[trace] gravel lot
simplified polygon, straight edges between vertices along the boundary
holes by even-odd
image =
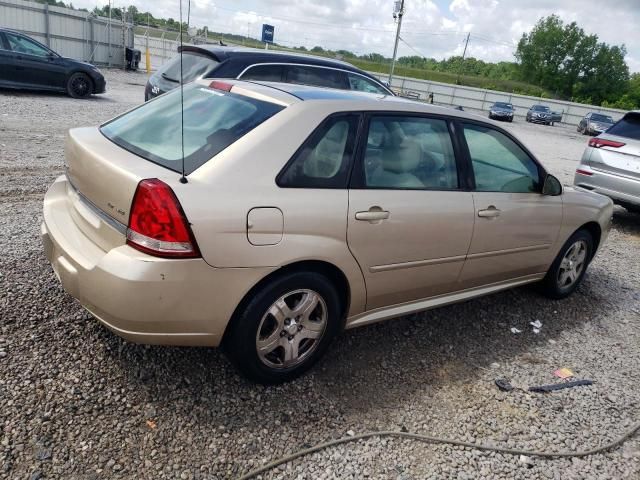
[[[84,102],[49,94],[0,92],[0,249],[0,384],[0,478],[53,478],[230,479],[283,455],[323,441],[365,431],[399,429],[457,439],[552,451],[590,448],[616,438],[640,418],[640,217],[617,211],[611,236],[575,296],[553,303],[526,288],[343,333],[333,344],[326,358],[308,376],[290,384],[270,388],[250,384],[237,375],[217,350],[138,346],[123,341],[99,325],[60,287],[43,255],[39,235],[42,195],[62,169],[64,135],[68,128],[101,122],[142,101],[145,75],[107,72],[108,93]],[[585,458],[521,461],[518,457],[395,439],[373,439],[333,448],[289,463],[261,478],[488,479],[533,479],[640,478],[640,436],[614,451]],[[522,121],[507,125],[564,181],[569,183],[586,141],[573,127],[530,125]],[[552,372],[559,367],[570,367],[578,377],[597,381],[593,386],[570,389],[545,395],[527,392],[527,386],[555,382]],[[498,391],[493,382],[496,377],[507,377],[520,388],[508,393]],[[528,322],[542,321],[541,333],[534,334]]]

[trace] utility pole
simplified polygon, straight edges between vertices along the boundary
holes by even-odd
[[[470,37],[470,32],[468,32],[465,43],[465,46],[463,52],[461,64],[456,81],[456,84],[459,84],[459,80],[463,67],[465,57]]]
[[[398,45],[400,37],[402,19],[404,12],[404,0],[400,0],[396,5],[397,10],[394,10],[394,19],[397,15],[398,26],[397,24],[397,31],[396,35],[393,55],[391,67],[388,79],[389,88],[391,86],[395,65],[397,53]],[[397,7],[399,2],[399,8]]]

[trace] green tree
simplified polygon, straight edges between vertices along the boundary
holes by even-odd
[[[625,46],[611,46],[598,40],[597,35],[588,35],[575,22],[565,25],[557,15],[541,18],[531,32],[522,35],[515,54],[522,80],[539,85],[561,96],[584,100],[588,99],[598,104],[606,100],[614,100],[620,97],[626,90],[629,77],[629,70],[624,58],[626,54]]]

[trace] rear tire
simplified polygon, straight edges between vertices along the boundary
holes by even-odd
[[[561,299],[570,295],[581,283],[593,255],[594,241],[591,233],[586,230],[578,230],[566,241],[557,256],[540,285],[542,293],[546,296],[553,299]]]
[[[73,98],[81,99],[85,99],[89,97],[93,92],[93,85],[91,79],[85,74],[81,72],[76,72],[70,76],[68,80],[66,89],[68,94]]]
[[[323,275],[315,272],[292,272],[273,279],[261,288],[236,312],[224,339],[224,348],[227,356],[245,376],[256,382],[264,384],[276,384],[292,380],[307,371],[323,356],[331,341],[340,329],[342,312],[339,295],[331,281]]]

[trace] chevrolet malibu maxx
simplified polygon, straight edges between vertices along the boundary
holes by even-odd
[[[519,140],[493,122],[459,111],[387,96],[296,85],[243,82],[238,80],[201,80],[184,87],[183,105],[179,91],[165,94],[98,127],[71,129],[66,144],[66,171],[45,194],[42,236],[46,254],[66,291],[78,300],[99,322],[129,341],[152,344],[221,346],[240,371],[257,382],[278,383],[298,376],[318,360],[339,331],[536,282],[547,296],[558,300],[572,293],[583,280],[587,267],[607,237],[612,213],[612,200],[597,194],[563,187]],[[184,143],[179,125],[184,110]]]

